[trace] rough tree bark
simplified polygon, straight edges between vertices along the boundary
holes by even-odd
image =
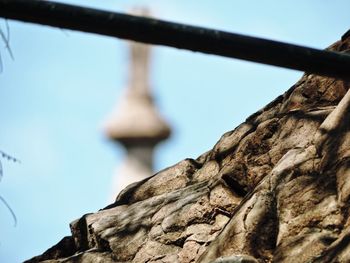
[[[222,136],[213,149],[196,159],[187,159],[145,180],[129,186],[117,198],[115,203],[96,213],[86,215],[71,223],[72,236],[67,237],[43,254],[26,262],[120,262],[294,262],[350,262],[350,220],[349,215],[350,179],[350,83],[346,81],[305,74],[294,86],[236,128]],[[350,35],[346,35],[328,49],[342,52],[350,52]]]

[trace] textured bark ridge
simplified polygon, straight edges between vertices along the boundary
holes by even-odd
[[[115,203],[93,214],[88,214],[71,223],[72,236],[67,237],[43,254],[27,262],[122,262],[184,262],[350,262],[350,221],[349,217],[350,175],[350,82],[305,74],[295,85],[264,108],[250,117],[234,130],[224,134],[212,149],[195,160],[187,159],[145,180],[129,186],[117,198]],[[342,39],[328,49],[345,52],[350,52],[350,34],[345,34]]]

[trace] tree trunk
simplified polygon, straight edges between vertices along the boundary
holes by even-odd
[[[350,262],[350,221],[349,217],[350,171],[350,82],[306,74],[295,85],[264,108],[251,116],[234,130],[224,134],[211,151],[205,153],[195,160],[187,159],[145,180],[128,187],[118,196],[115,203],[96,213],[86,215],[71,224],[72,236],[66,238],[42,255],[26,262],[36,262],[52,259],[48,262],[115,262],[291,262]],[[346,36],[329,48],[334,51],[345,52],[350,50],[350,37]]]

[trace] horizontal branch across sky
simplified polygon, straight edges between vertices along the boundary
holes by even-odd
[[[335,52],[319,50],[290,44],[210,29],[163,21],[155,19],[135,16],[64,4],[49,1],[33,0],[0,0],[0,17],[68,29],[104,35],[151,44],[168,46],[227,57],[240,59],[287,68],[333,77],[350,80],[350,55]]]

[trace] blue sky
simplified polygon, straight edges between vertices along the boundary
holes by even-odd
[[[108,204],[112,177],[115,169],[123,161],[123,150],[106,139],[102,131],[103,122],[111,111],[127,83],[128,51],[125,41],[106,37],[17,22],[9,21],[11,33],[11,47],[16,60],[11,60],[2,42],[0,48],[4,69],[0,76],[0,120],[2,124],[0,142],[1,150],[20,159],[21,165],[1,159],[5,174],[0,184],[0,194],[10,203],[18,218],[18,225],[14,228],[11,217],[4,206],[0,203],[0,262],[19,262],[41,253],[69,233],[69,223],[83,214],[96,211]],[[258,64],[164,47],[155,47],[153,53],[151,84],[155,94],[158,106],[175,131],[171,139],[158,147],[156,155],[156,170],[162,169],[187,157],[195,157],[210,149],[224,132],[232,129],[296,82],[302,73]],[[61,1],[110,10],[125,12],[134,6],[148,6],[156,17],[166,20],[191,24],[319,48],[324,48],[338,39],[349,29],[350,19],[348,13],[350,4],[348,0],[322,1],[311,0],[279,1],[226,1],[124,0],[89,0]],[[5,29],[5,22],[0,19],[0,28]]]

